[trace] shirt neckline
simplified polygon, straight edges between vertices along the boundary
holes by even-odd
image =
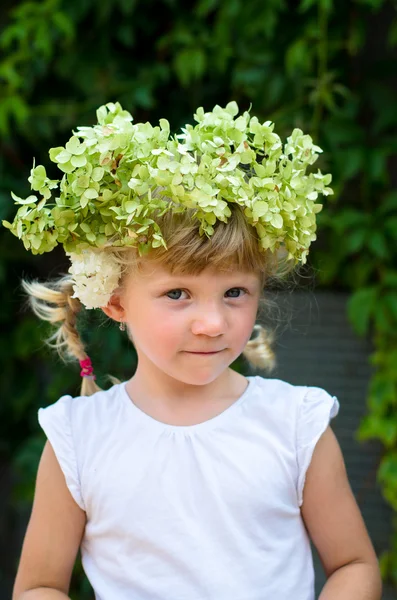
[[[131,411],[143,421],[144,421],[160,430],[167,430],[176,432],[180,431],[185,432],[191,432],[209,429],[228,419],[235,410],[244,402],[255,386],[256,380],[256,376],[246,376],[248,384],[241,396],[231,405],[219,414],[205,421],[191,425],[174,425],[162,422],[158,420],[146,413],[133,402],[126,389],[127,380],[119,385],[123,400],[127,403]]]

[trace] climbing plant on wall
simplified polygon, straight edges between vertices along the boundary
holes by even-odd
[[[167,118],[174,130],[190,120],[195,107],[202,105],[206,110],[234,99],[244,111],[251,106],[258,116],[275,122],[279,133],[288,135],[294,126],[303,128],[326,151],[317,163],[324,172],[332,172],[335,195],[327,199],[325,210],[319,216],[320,239],[313,246],[312,261],[319,285],[350,291],[349,318],[357,333],[373,340],[373,373],[367,400],[368,411],[357,433],[360,440],[379,439],[385,447],[377,475],[385,500],[397,511],[397,189],[396,174],[397,123],[395,74],[396,70],[397,24],[396,2],[388,0],[252,0],[248,3],[241,0],[111,0],[99,3],[94,0],[45,0],[34,2],[5,0],[1,8],[0,61],[0,218],[11,219],[15,210],[8,191],[27,196],[26,181],[34,156],[38,164],[48,164],[46,152],[50,146],[63,145],[75,123],[92,125],[98,105],[117,100],[139,121]],[[29,313],[21,311],[18,283],[21,274],[43,277],[66,267],[63,255],[55,251],[51,256],[30,257],[6,230],[0,230],[0,282],[5,292],[0,319],[2,335],[0,384],[3,392],[0,407],[0,454],[12,460],[19,473],[19,498],[31,498],[33,479],[42,442],[36,426],[36,407],[78,389],[79,373],[72,367],[53,368],[55,363],[39,342],[45,331]],[[86,333],[99,371],[122,375],[135,361],[133,350],[128,355],[123,341],[115,329],[100,320],[94,334]],[[389,548],[385,548],[381,561],[383,576],[397,584],[397,522]],[[76,578],[80,598],[89,597],[89,590]],[[108,351],[105,365],[100,348],[105,344]]]

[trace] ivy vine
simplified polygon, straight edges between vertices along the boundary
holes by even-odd
[[[368,409],[356,435],[359,440],[378,439],[384,446],[377,476],[385,500],[397,511],[397,187],[396,177],[397,123],[395,73],[397,38],[397,3],[393,0],[252,0],[248,3],[241,0],[111,0],[99,3],[94,0],[42,0],[38,2],[5,0],[2,7],[4,25],[0,34],[0,219],[12,219],[14,209],[8,190],[26,196],[25,182],[35,155],[37,165],[47,163],[46,148],[64,142],[71,128],[80,122],[90,125],[97,106],[117,100],[140,121],[167,118],[175,130],[188,121],[197,105],[208,109],[235,99],[243,111],[252,105],[256,115],[275,122],[281,137],[300,126],[325,150],[317,165],[325,172],[332,172],[334,193],[319,217],[319,241],[313,246],[312,260],[321,285],[351,292],[348,316],[357,334],[372,339],[374,350],[370,360],[374,368],[367,399]],[[27,498],[32,491],[31,475],[40,445],[34,435],[37,404],[78,387],[78,374],[65,368],[48,370],[48,357],[41,347],[36,321],[20,311],[20,296],[16,292],[20,273],[42,276],[64,264],[62,255],[31,259],[7,233],[0,230],[0,283],[6,291],[0,319],[3,341],[0,352],[4,367],[0,379],[4,397],[0,409],[0,455],[11,458],[22,473],[20,491]],[[381,557],[382,575],[397,588],[397,519],[389,543]],[[106,341],[110,363],[118,365],[126,350],[115,331],[102,327],[95,347]],[[90,592],[79,585],[79,598],[88,598]],[[27,374],[23,381],[20,376],[21,369]]]

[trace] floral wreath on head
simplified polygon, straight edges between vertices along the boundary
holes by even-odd
[[[271,120],[262,123],[247,111],[239,116],[237,102],[231,102],[224,108],[217,106],[206,114],[201,106],[194,115],[196,125],[186,125],[180,134],[171,136],[169,122],[162,118],[154,128],[150,123],[133,123],[132,115],[117,103],[108,103],[97,110],[98,124],[91,127],[78,127],[64,147],[50,148],[49,155],[63,174],[61,180],[49,180],[44,165],[34,166],[28,179],[35,194],[23,199],[11,194],[19,208],[13,222],[3,221],[3,225],[24,242],[25,248],[35,254],[49,252],[58,244],[62,244],[72,263],[69,270],[73,277],[75,294],[88,309],[106,305],[119,280],[120,267],[110,253],[100,252],[107,247],[136,247],[141,255],[152,248],[167,247],[160,228],[152,217],[170,210],[177,213],[193,208],[193,219],[200,223],[199,234],[211,237],[217,221],[227,222],[231,214],[230,203],[236,203],[242,207],[248,223],[256,229],[261,250],[274,252],[282,245],[291,261],[305,263],[311,242],[316,239],[316,213],[321,211],[322,205],[316,202],[319,194],[328,195],[334,192],[329,186],[332,174],[306,173],[307,167],[315,162],[322,150],[312,142],[312,138],[296,127],[283,146]]]

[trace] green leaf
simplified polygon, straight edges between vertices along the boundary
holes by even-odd
[[[397,212],[397,191],[393,190],[386,194],[383,198],[379,207],[377,210],[379,214],[384,215],[390,212],[395,213]]]
[[[71,154],[76,154],[74,153],[80,152],[81,145],[80,141],[77,136],[72,136],[68,142],[67,142],[65,147],[67,152]]]
[[[341,209],[338,213],[334,215],[330,223],[333,229],[340,235],[345,234],[350,235],[349,229],[356,230],[358,228],[363,229],[372,222],[372,216],[362,211],[351,208],[347,208],[345,209]]]
[[[365,288],[355,291],[351,297],[349,298],[347,307],[349,320],[352,324],[354,329],[358,335],[365,335],[368,331],[371,319],[374,315],[378,294],[378,288],[374,286]]]
[[[389,235],[396,243],[397,239],[397,216],[392,216],[394,217],[389,217],[385,222],[384,226],[385,230]]]
[[[98,182],[103,178],[104,174],[104,169],[101,167],[95,167],[92,172],[91,177],[93,181]]]
[[[311,7],[316,5],[318,1],[319,0],[301,0],[300,2],[298,11],[301,13],[303,13],[310,9]]]
[[[52,20],[57,29],[64,34],[65,38],[69,41],[73,40],[75,36],[75,27],[72,19],[69,18],[65,13],[60,11],[57,11],[52,14]]]
[[[391,552],[389,551],[383,551],[379,557],[379,566],[382,579],[382,580],[386,580],[389,574],[392,563],[391,556]]]
[[[301,38],[294,41],[289,47],[286,53],[285,58],[285,64],[287,72],[291,75],[297,70],[308,71],[312,65],[313,56],[309,49],[308,44],[308,40]]]
[[[387,159],[389,154],[387,150],[383,148],[376,148],[374,149],[369,149],[367,156],[367,172],[370,178],[373,182],[380,181],[386,181],[387,177]]]
[[[270,222],[275,228],[280,229],[283,227],[283,220],[282,216],[278,213],[277,213],[273,215]]]
[[[377,333],[382,336],[386,336],[390,331],[391,323],[387,308],[383,303],[379,303],[376,310],[374,314],[375,326]]]
[[[366,5],[373,9],[375,11],[379,10],[384,3],[384,0],[355,0],[356,3]]]
[[[344,241],[343,247],[347,254],[354,254],[358,252],[363,248],[366,238],[367,230],[363,228],[358,228],[352,230],[346,237]]]
[[[389,48],[394,48],[397,44],[397,19],[393,20],[390,26],[390,28],[388,32],[387,41]]]
[[[388,483],[391,481],[397,481],[397,452],[395,451],[389,453],[382,458],[377,476],[378,481]],[[394,423],[394,428],[396,425],[396,420]]]
[[[89,202],[89,198],[83,194],[80,199],[80,205],[82,209],[86,208]]]
[[[227,104],[225,109],[230,115],[234,117],[238,115],[239,109],[237,103],[234,101],[232,101]]]
[[[365,149],[361,146],[359,147],[352,147],[346,150],[340,149],[335,155],[335,159],[338,163],[338,167],[341,173],[341,176],[347,180],[351,179],[357,175],[364,166],[365,158]]]
[[[31,181],[31,186],[33,190],[37,191],[41,189],[44,185],[46,178],[46,171],[44,167],[45,166],[39,165],[38,166],[31,170],[31,175],[29,178],[30,183]]]
[[[256,221],[267,213],[269,209],[269,206],[267,202],[263,201],[256,201],[253,206],[253,217],[254,221]]]
[[[395,292],[389,292],[383,295],[382,297],[382,301],[385,305],[391,316],[391,320],[394,320],[396,326],[397,322],[397,291]]]
[[[397,289],[397,271],[391,270],[385,270],[383,274],[382,285],[387,286]]]
[[[219,4],[219,0],[199,0],[194,10],[197,17],[202,18],[206,17],[209,13],[213,11],[217,8]]]
[[[21,199],[17,197],[11,192],[11,196],[13,197],[17,204],[24,205],[35,204],[37,201],[38,200],[37,196],[33,195],[28,196],[26,199]]]
[[[86,233],[91,233],[91,230],[90,226],[86,223],[82,222],[81,224],[80,222],[80,228]]]
[[[369,249],[374,253],[374,255],[383,260],[389,258],[389,252],[386,239],[384,233],[378,229],[374,231],[370,232],[367,238],[366,244]]]
[[[174,60],[174,68],[181,84],[185,87],[195,80],[200,78],[204,73],[206,66],[206,56],[201,48],[186,48],[177,54]]]
[[[94,199],[98,197],[98,192],[93,188],[87,188],[84,193],[83,195],[87,198],[92,199]]]
[[[77,167],[82,167],[86,165],[87,161],[86,157],[83,155],[75,155],[73,156],[72,156],[70,161],[73,166],[79,168]]]
[[[62,149],[60,153],[59,151],[59,154],[55,155],[55,160],[59,163],[63,163],[61,164],[67,163],[70,161],[71,157],[71,153],[64,149]]]
[[[57,157],[59,155],[65,150],[63,147],[54,147],[49,150],[49,156],[51,161],[54,162],[58,162]]]

